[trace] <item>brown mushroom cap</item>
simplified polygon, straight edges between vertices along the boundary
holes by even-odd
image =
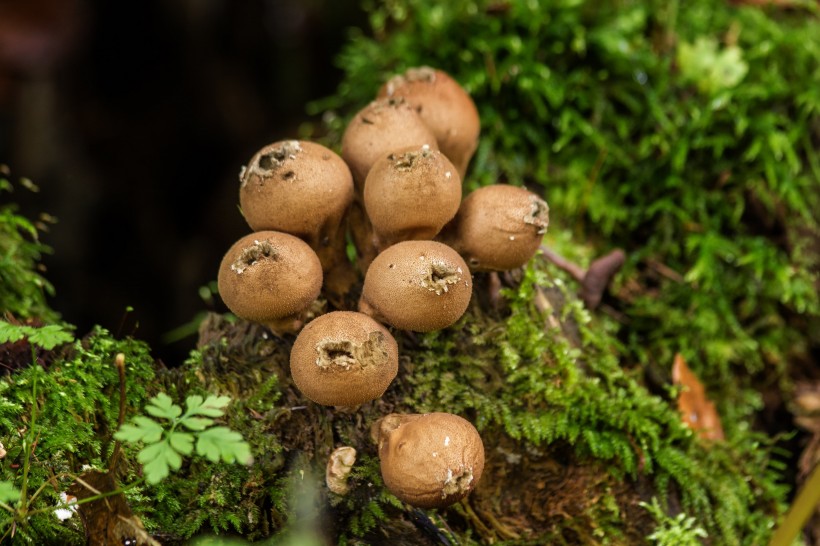
[[[472,271],[504,271],[521,267],[529,261],[538,249],[549,222],[549,208],[546,202],[535,194],[523,188],[502,184],[497,184],[476,189],[464,199],[454,219],[442,231],[438,239],[453,247],[466,260]]]
[[[461,179],[453,164],[440,152],[426,145],[403,148],[392,152],[375,162],[367,177],[364,190],[364,204],[381,249],[400,241],[432,239],[455,215],[460,205],[462,192]]]
[[[352,176],[345,162],[331,150],[319,144],[305,141],[290,140],[273,143],[258,151],[240,173],[240,206],[247,222],[254,231],[271,230],[281,231],[300,237],[317,250],[324,238],[332,237],[339,228],[343,217],[353,198],[353,187]]]
[[[420,116],[433,132],[441,150],[454,163],[463,179],[470,160],[477,147],[480,130],[480,120],[475,104],[469,95],[453,78],[443,71],[427,67],[410,68],[403,74],[392,77],[380,90],[379,97],[403,97],[416,108]]]
[[[389,247],[376,257],[367,271],[360,301],[360,310],[401,329],[424,332],[442,329],[456,322],[464,313],[469,303],[472,291],[472,280],[466,263],[455,251],[444,244],[432,241],[404,241]]]
[[[321,316],[308,323],[302,330],[293,345],[290,358],[291,373],[295,384],[302,394],[318,404],[338,406],[355,406],[381,397],[398,372],[398,349],[396,341],[386,328],[368,316],[358,312],[336,311]]]
[[[471,423],[461,417],[446,413],[404,415],[390,414],[377,421],[374,426],[374,435],[378,444],[382,477],[387,488],[402,501],[421,508],[440,508],[455,503],[474,489],[480,480],[484,465],[484,447],[479,433]]]
[[[409,104],[403,99],[394,99],[388,98],[374,101],[357,113],[348,125],[342,138],[341,155],[350,168],[357,190],[362,191],[369,170],[378,159],[394,150],[410,146],[421,146],[426,144],[433,149],[439,149],[433,133]]]
[[[318,258],[313,250],[302,240],[291,235],[274,231],[263,231],[249,234],[234,243],[222,259],[218,275],[218,289],[221,297],[230,310],[241,318],[265,324],[275,330],[292,331],[283,321],[298,321],[299,317],[319,295],[322,284],[322,269]]]

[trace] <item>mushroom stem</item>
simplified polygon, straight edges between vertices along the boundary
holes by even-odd
[[[348,259],[346,252],[346,231],[340,228],[333,238],[321,243],[321,247],[317,253],[324,270],[324,293],[331,305],[337,309],[346,310],[356,302],[347,300],[353,286],[359,279],[353,265]]]
[[[379,250],[376,243],[372,224],[366,213],[365,208],[358,190],[349,211],[348,220],[348,228],[357,250],[357,263],[360,274],[365,275],[371,263],[379,253]]]
[[[576,264],[564,258],[542,244],[540,249],[544,257],[562,270],[566,272],[574,279],[581,284],[581,297],[588,309],[593,310],[598,307],[605,291],[614,275],[623,266],[626,256],[622,249],[615,249],[607,254],[593,261],[586,271]]]
[[[488,272],[488,282],[487,286],[489,301],[492,308],[497,311],[501,308],[502,302],[501,292],[502,286],[501,280],[499,274],[495,271]]]
[[[293,315],[263,322],[262,324],[270,330],[274,335],[289,334],[295,334],[301,330],[305,323],[305,316],[306,312],[302,312]]]

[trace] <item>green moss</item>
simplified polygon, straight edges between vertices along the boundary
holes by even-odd
[[[114,364],[114,355],[121,352],[126,355],[126,372],[129,383],[127,406],[132,409],[141,408],[147,399],[146,387],[155,376],[154,364],[145,344],[132,340],[116,340],[105,330],[97,328],[89,335],[73,344],[61,346],[48,353],[39,353],[44,363],[18,367],[14,374],[0,377],[0,441],[8,452],[0,461],[0,481],[8,481],[22,489],[22,471],[26,454],[23,441],[36,440],[27,485],[31,493],[44,484],[44,490],[29,508],[36,510],[58,505],[60,492],[64,492],[86,465],[97,468],[106,468],[114,443],[111,437],[116,426],[119,409],[119,376]],[[20,529],[19,538],[39,543],[84,544],[84,533],[77,517],[62,525],[49,511],[30,520],[30,526]],[[0,537],[7,531],[3,518],[8,515],[4,511],[0,516]]]
[[[602,250],[617,245],[629,251],[624,275],[640,287],[618,309],[623,315],[624,360],[667,369],[679,351],[713,390],[730,427],[748,417],[760,404],[735,377],[741,373],[782,374],[790,358],[805,348],[805,323],[794,316],[818,316],[816,244],[820,189],[820,124],[820,23],[816,6],[808,2],[795,10],[768,10],[716,0],[683,3],[634,0],[606,5],[594,2],[474,1],[393,0],[368,3],[372,33],[355,32],[338,60],[346,75],[336,96],[313,105],[315,111],[329,107],[346,114],[333,119],[332,141],[351,112],[371,99],[378,87],[392,74],[413,66],[431,65],[448,71],[471,92],[482,117],[482,137],[467,180],[468,187],[504,182],[540,187],[552,209],[552,226],[572,230],[576,241],[589,241]]]

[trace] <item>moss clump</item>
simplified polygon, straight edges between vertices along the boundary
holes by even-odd
[[[156,373],[153,361],[145,344],[132,340],[116,340],[105,329],[97,328],[83,339],[45,351],[27,350],[10,352],[11,345],[29,345],[25,340],[1,345],[4,356],[17,355],[19,362],[3,361],[8,365],[14,365],[12,374],[0,375],[0,441],[8,453],[0,460],[0,479],[21,488],[26,455],[26,444],[36,440],[27,481],[30,495],[42,485],[44,489],[28,508],[32,510],[46,509],[45,513],[30,519],[28,527],[17,527],[15,534],[20,543],[53,544],[85,544],[85,534],[77,517],[62,523],[47,509],[59,504],[59,494],[67,491],[75,476],[81,474],[86,466],[99,469],[106,468],[114,447],[111,436],[116,428],[119,409],[119,376],[114,364],[115,353],[126,354],[126,372],[129,384],[126,404],[130,411],[139,411],[147,401],[147,391]],[[0,511],[0,537],[6,537],[11,523],[8,512]],[[32,355],[38,356],[32,364]]]
[[[338,60],[346,75],[337,95],[313,107],[351,113],[371,99],[370,91],[409,67],[428,65],[445,70],[468,89],[479,108],[482,125],[481,141],[466,181],[471,188],[500,181],[541,187],[556,214],[555,227],[572,230],[575,241],[587,241],[601,254],[612,245],[626,249],[628,257],[616,310],[622,314],[622,361],[667,371],[680,351],[718,399],[729,428],[741,426],[762,402],[749,392],[746,377],[753,373],[775,383],[784,377],[788,363],[807,354],[806,328],[820,313],[818,302],[820,179],[820,82],[816,68],[820,62],[820,20],[816,6],[808,2],[792,9],[768,9],[720,0],[699,0],[687,3],[634,0],[619,3],[458,0],[444,4],[433,0],[398,0],[369,3],[371,33],[356,32]],[[336,130],[344,126],[345,115],[334,119]]]
[[[423,543],[434,529],[449,529],[464,545],[504,539],[516,543],[607,543],[607,539],[638,543],[654,531],[654,519],[638,504],[659,497],[666,506],[683,510],[719,543],[761,543],[769,532],[766,523],[781,510],[785,488],[779,485],[770,439],[748,431],[727,442],[705,443],[683,425],[672,401],[649,392],[636,372],[623,369],[618,362],[619,344],[610,321],[591,318],[557,272],[537,261],[504,291],[508,305],[503,311],[488,311],[477,296],[464,318],[448,330],[417,336],[397,332],[402,362],[398,377],[381,399],[363,405],[355,412],[342,412],[305,401],[293,385],[287,369],[291,340],[271,336],[260,327],[213,315],[203,324],[199,348],[182,368],[162,373],[160,384],[176,398],[207,392],[231,395],[235,400],[227,424],[250,440],[255,459],[250,468],[192,462],[134,502],[149,528],[171,543],[205,529],[239,532],[252,539],[310,528],[339,543]],[[487,465],[480,487],[462,503],[440,513],[437,522],[397,501],[381,485],[376,448],[370,437],[370,426],[386,413],[446,411],[466,416],[477,424],[487,447]],[[351,492],[343,498],[328,492],[321,477],[331,451],[342,444],[354,447],[360,455],[349,480]],[[485,289],[479,277],[476,293]]]

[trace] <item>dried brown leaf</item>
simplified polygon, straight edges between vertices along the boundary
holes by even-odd
[[[724,440],[724,434],[721,422],[714,403],[706,395],[704,386],[699,379],[688,367],[682,355],[676,353],[673,365],[672,373],[673,383],[682,386],[678,399],[678,407],[683,422],[689,427],[698,433],[701,438],[709,440]]]

